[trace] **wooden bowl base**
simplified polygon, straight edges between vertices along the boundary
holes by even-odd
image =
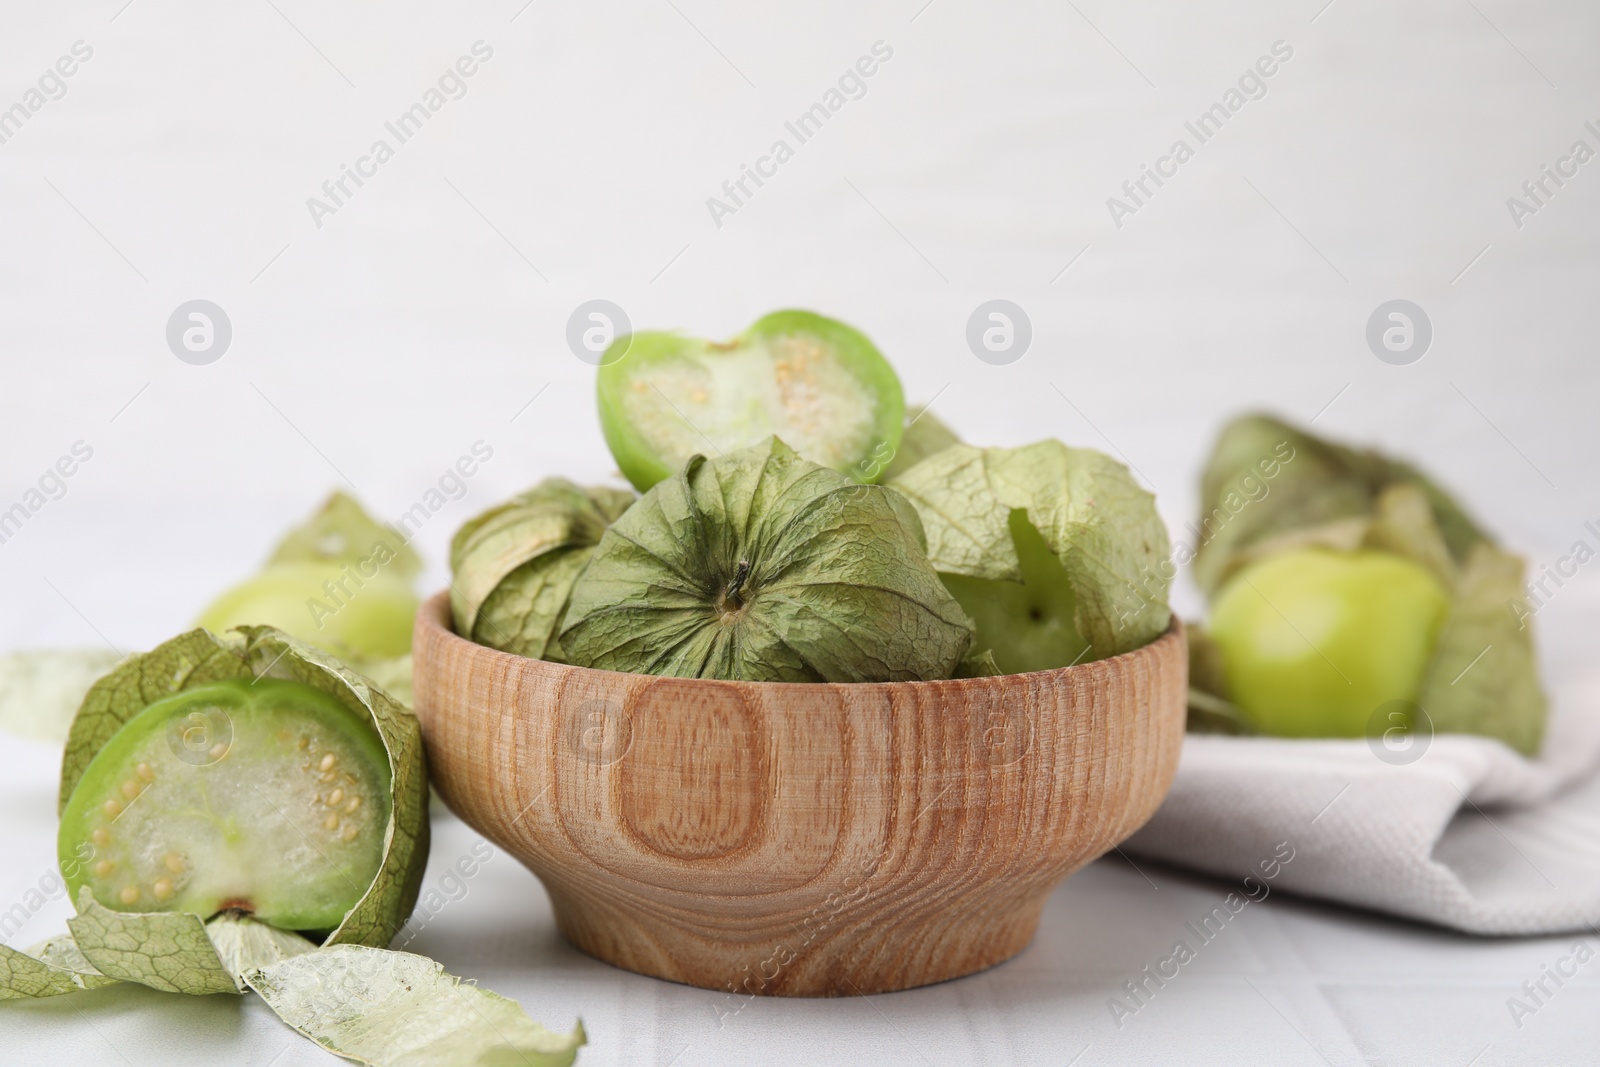
[[[919,683],[812,684],[736,683],[609,673],[518,657],[473,644],[450,632],[448,599],[440,595],[419,611],[415,643],[415,705],[436,790],[463,820],[533,870],[549,892],[560,929],[575,946],[600,959],[642,974],[739,995],[836,996],[901,990],[970,974],[1012,957],[1030,942],[1048,893],[1063,879],[1126,838],[1155,812],[1175,773],[1185,722],[1188,654],[1180,624],[1146,647],[1112,658],[1035,674]]]
[[[696,927],[684,915],[677,920],[557,891],[547,883],[560,932],[578,949],[602,961],[639,974],[746,997],[761,995],[812,997],[849,996],[898,991],[966,976],[1002,963],[1023,950],[1033,938],[1048,893],[1001,910],[991,900],[973,901],[973,912],[963,915],[944,910],[902,909],[898,915],[877,910],[868,891],[846,906],[855,910],[830,915],[836,906],[826,902],[787,924],[779,922],[731,941],[726,926]]]

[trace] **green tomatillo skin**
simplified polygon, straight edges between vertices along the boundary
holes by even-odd
[[[1020,508],[1008,519],[1022,576],[1021,582],[993,580],[956,574],[942,574],[942,581],[976,624],[975,647],[992,650],[997,668],[1004,674],[1033,672],[1071,665],[1086,658],[1092,647],[1076,630],[1075,619],[1077,600],[1068,573]]]
[[[1313,548],[1284,551],[1245,567],[1229,580],[1216,599],[1208,629],[1220,652],[1230,700],[1264,733],[1290,737],[1358,737],[1367,733],[1375,711],[1390,701],[1415,701],[1451,605],[1445,589],[1423,566],[1394,554],[1370,550],[1346,552]]]
[[[364,577],[346,562],[277,562],[224,592],[204,610],[197,624],[218,634],[243,625],[267,625],[342,656],[360,659],[400,656],[410,651],[414,618],[419,602],[407,579],[369,565],[372,577]]]
[[[770,313],[729,343],[710,342],[670,332],[644,332],[618,338],[603,357],[596,384],[603,432],[621,471],[641,492],[675,473],[695,453],[726,453],[758,444],[769,436],[779,437],[805,458],[864,482],[876,482],[896,452],[902,433],[905,403],[897,375],[869,339],[852,327],[810,312],[793,310]]]
[[[371,725],[327,693],[300,682],[264,678],[212,682],[157,700],[126,722],[89,762],[63,810],[57,845],[64,873],[73,898],[84,885],[104,907],[127,912],[185,911],[203,917],[237,909],[283,930],[325,931],[336,927],[370,887],[382,863],[390,806],[390,770],[383,742]]]

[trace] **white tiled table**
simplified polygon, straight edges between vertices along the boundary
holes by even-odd
[[[581,1014],[592,1040],[579,1061],[589,1067],[777,1064],[906,1067],[1190,1064],[1468,1066],[1591,1064],[1600,1004],[1600,961],[1593,961],[1518,1029],[1505,1001],[1572,947],[1570,936],[1490,942],[1274,895],[1242,912],[1136,1014],[1117,1023],[1107,1004],[1122,982],[1168,953],[1172,944],[1222,900],[1227,884],[1108,856],[1078,874],[1053,895],[1034,943],[1015,959],[978,976],[894,995],[828,1000],[756,999],[732,1016],[728,996],[632,975],[590,959],[561,941],[538,880],[498,851],[407,946],[523,1004],[533,1016],[559,1029]],[[194,998],[116,987],[53,1000],[0,1006],[0,1064],[117,1063],[171,1067],[224,1063],[285,1066],[339,1062],[289,1031],[255,997]],[[9,905],[51,868],[56,749],[9,740],[0,745],[0,851],[10,858],[0,879],[0,900]],[[459,819],[438,810],[427,888],[479,839]],[[61,899],[41,910],[11,941],[21,946],[60,930],[70,907]]]

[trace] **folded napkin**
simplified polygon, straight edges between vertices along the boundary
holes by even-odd
[[[1497,741],[1465,735],[1438,735],[1410,750],[1383,747],[1382,742],[1187,736],[1173,790],[1150,822],[1121,847],[1127,852],[1235,879],[1258,872],[1284,842],[1295,851],[1274,879],[1272,887],[1478,934],[1521,935],[1600,930],[1600,718],[1600,676],[1593,646],[1600,614],[1600,582],[1570,583],[1546,604],[1535,621],[1552,711],[1539,760],[1528,760]]]

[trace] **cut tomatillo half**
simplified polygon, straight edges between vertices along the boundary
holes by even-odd
[[[380,689],[324,652],[266,627],[250,627],[221,638],[198,629],[125,661],[91,688],[74,721],[63,761],[58,847],[63,876],[77,902],[85,889],[102,908],[126,914],[126,922],[156,921],[156,913],[185,913],[205,920],[224,912],[244,913],[281,930],[301,931],[330,943],[387,944],[414,907],[428,850],[427,792],[420,733],[414,716]]]
[[[767,314],[735,339],[721,344],[668,332],[645,332],[617,338],[603,358],[596,385],[603,432],[622,473],[642,492],[678,471],[694,454],[726,454],[778,436],[802,457],[864,482],[874,482],[898,448],[904,417],[904,398],[896,373],[868,338],[850,326],[807,311],[789,310]]]
[[[128,721],[92,759],[64,810],[57,844],[71,893],[86,885],[104,906],[121,911],[179,910],[207,917],[224,910],[242,911],[283,930],[330,930],[354,907],[378,873],[390,809],[388,761],[377,730],[330,695],[303,683],[265,678],[205,684],[156,701]]]

